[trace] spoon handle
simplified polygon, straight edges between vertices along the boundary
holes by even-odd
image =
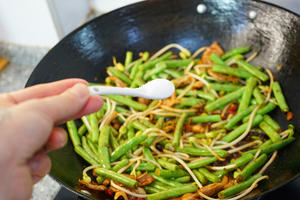
[[[141,95],[138,90],[139,89],[127,88],[114,87],[106,86],[89,86],[90,95],[107,95],[111,94],[118,95],[127,95],[135,97],[137,97],[141,96]]]

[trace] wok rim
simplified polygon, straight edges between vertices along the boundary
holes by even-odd
[[[144,1],[133,3],[119,8],[106,13],[96,17],[78,27],[72,31],[64,37],[55,45],[54,45],[40,61],[39,63],[44,60],[49,53],[55,50],[55,48],[65,41],[68,37],[69,38],[87,26],[102,18],[105,18],[106,16],[124,9],[134,7],[138,5],[147,4],[151,4],[154,2],[160,1],[162,2],[166,0],[154,0],[150,1],[144,0]],[[261,193],[249,199],[255,199],[259,200],[260,199],[264,196],[270,193],[275,191],[280,188],[290,183],[296,179],[300,177],[300,172],[298,172],[295,176],[291,178],[287,181],[267,191]],[[291,14],[298,18],[299,21],[300,19],[300,12],[299,14],[293,11],[276,4],[273,3],[260,0],[252,0],[252,2],[259,4],[263,4],[277,9],[282,10]],[[73,188],[66,185],[61,182],[58,178],[51,174],[51,171],[48,175],[54,180],[61,186],[65,188],[69,191],[85,199],[94,199],[94,198],[83,194]],[[27,81],[25,87],[29,87],[28,83],[31,76],[30,77]],[[37,66],[33,71],[32,73],[33,73],[37,70]],[[245,2],[250,2],[247,0],[242,0]]]

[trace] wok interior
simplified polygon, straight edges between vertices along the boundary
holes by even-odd
[[[250,198],[262,192],[269,191],[285,183],[300,173],[300,154],[298,150],[300,146],[299,134],[300,126],[300,87],[300,55],[300,18],[293,14],[281,9],[265,4],[253,1],[231,0],[224,1],[214,0],[179,0],[167,1],[160,0],[141,3],[121,9],[98,18],[87,24],[68,36],[47,54],[32,74],[26,86],[73,77],[83,78],[91,82],[103,82],[106,75],[105,67],[112,64],[111,57],[116,56],[117,60],[123,61],[126,50],[132,50],[136,56],[141,51],[149,51],[153,53],[169,43],[178,43],[192,51],[204,46],[208,45],[217,40],[225,50],[244,45],[251,45],[254,51],[259,51],[259,55],[252,63],[271,69],[277,80],[281,83],[289,105],[294,114],[294,118],[292,122],[296,127],[295,142],[279,152],[279,156],[266,173],[270,176],[269,180],[260,185],[260,191],[257,190],[244,198]],[[69,189],[76,191],[77,181],[81,176],[82,170],[87,164],[78,156],[74,153],[72,146],[69,142],[65,148],[51,153],[52,165],[51,175]],[[280,111],[276,110],[270,114],[284,127],[287,127],[286,121]],[[207,11],[203,14],[198,14],[196,8],[199,3],[207,5]],[[257,13],[257,17],[252,20],[248,18],[248,13],[251,9]],[[283,65],[282,70],[276,71],[277,65]],[[98,196],[97,199],[106,199]]]

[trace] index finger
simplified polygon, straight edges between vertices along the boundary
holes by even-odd
[[[33,86],[14,92],[7,94],[9,98],[9,100],[16,104],[20,103],[27,100],[41,98],[57,95],[62,93],[66,90],[72,87],[76,84],[78,83],[82,83],[88,86],[88,82],[82,79],[78,79],[74,78],[75,79],[67,79],[59,81],[57,81],[49,83],[41,84]]]

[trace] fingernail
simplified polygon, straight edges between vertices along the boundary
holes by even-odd
[[[81,83],[80,83],[78,84],[77,84],[70,89],[69,91],[74,94],[78,96],[80,99],[87,98],[89,96],[89,92],[86,85],[85,85]]]
[[[61,148],[65,146],[67,144],[68,138],[67,134],[65,132],[64,134],[60,134],[60,146]]]

